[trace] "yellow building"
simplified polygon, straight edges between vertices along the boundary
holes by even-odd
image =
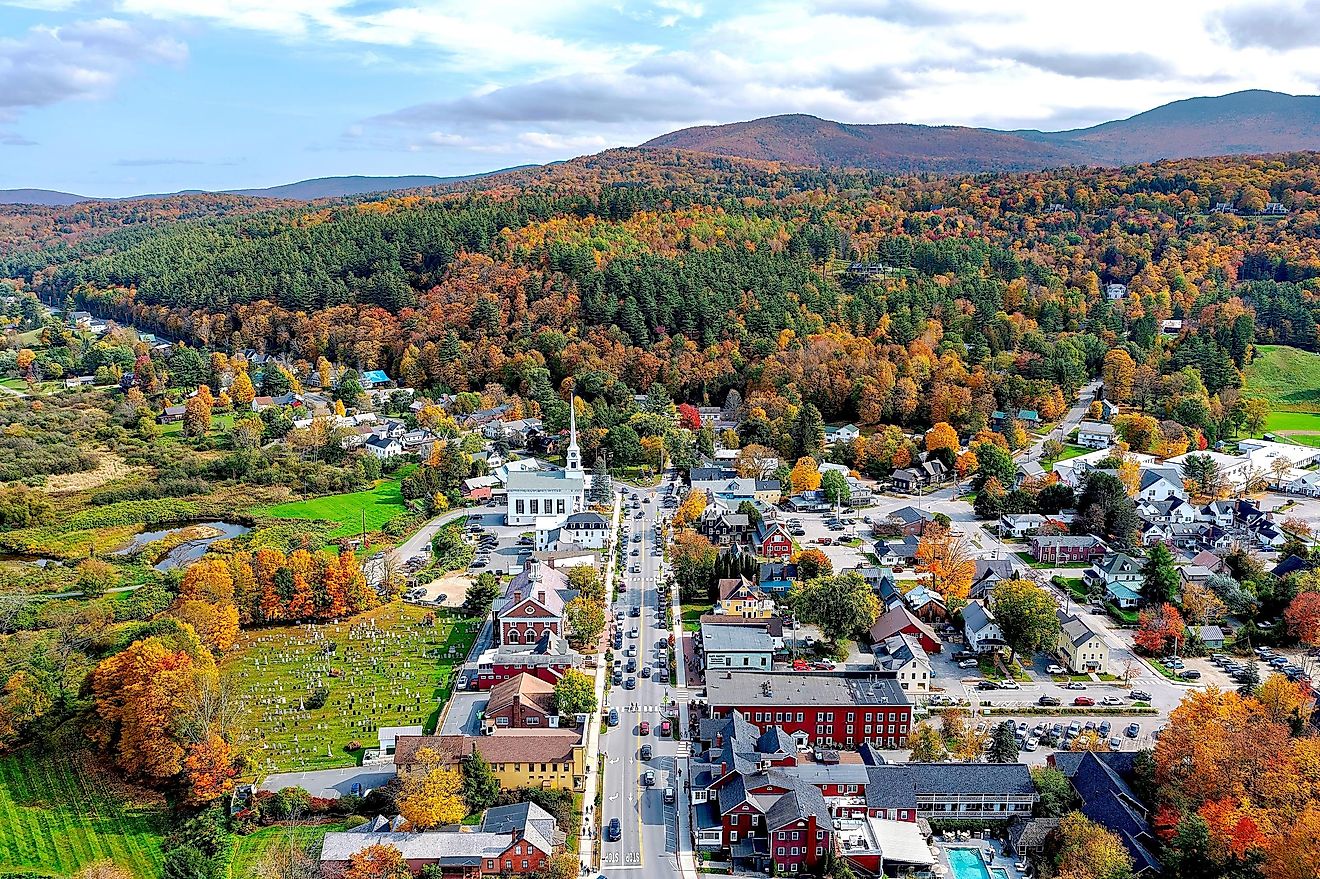
[[[720,580],[718,585],[719,599],[714,612],[719,614],[742,617],[748,619],[767,619],[775,614],[775,602],[765,592],[745,578],[741,577]]]
[[[395,763],[401,776],[424,770],[425,765],[416,758],[419,751],[428,748],[439,754],[445,764],[457,768],[464,756],[477,751],[489,763],[502,788],[535,787],[580,791],[585,790],[584,730],[567,728],[498,730],[490,735],[402,736],[396,742]]]
[[[1061,629],[1058,641],[1058,651],[1069,670],[1075,673],[1094,673],[1105,674],[1109,673],[1109,648],[1103,636],[1091,627],[1088,621],[1081,617],[1064,615],[1061,610],[1059,614]]]

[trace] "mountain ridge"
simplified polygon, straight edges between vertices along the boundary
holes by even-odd
[[[900,173],[918,171],[947,172],[1025,171],[1072,165],[1126,165],[1168,159],[1320,149],[1320,96],[1294,95],[1263,90],[1249,90],[1218,96],[1195,97],[1172,102],[1128,117],[1083,128],[1058,131],[1014,130],[902,123],[842,123],[805,114],[781,115],[719,125],[697,126],[674,131],[642,143],[643,148],[663,147],[792,164],[859,167]]]
[[[314,178],[262,188],[219,190],[188,189],[170,193],[154,193],[115,198],[104,198],[37,188],[25,188],[0,190],[0,204],[27,204],[51,207],[61,207],[87,202],[131,201],[167,198],[188,195],[232,195],[304,201],[440,186],[477,180],[496,175],[539,167],[533,164],[525,164],[475,174],[450,176],[414,175],[379,176],[349,175]]]

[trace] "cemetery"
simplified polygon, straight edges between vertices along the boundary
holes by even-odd
[[[257,773],[355,766],[364,747],[376,744],[378,727],[419,724],[432,731],[441,709],[453,691],[455,677],[480,629],[480,622],[395,602],[359,616],[327,623],[256,629],[244,632],[222,667],[241,689],[248,709],[243,725],[258,744]]]

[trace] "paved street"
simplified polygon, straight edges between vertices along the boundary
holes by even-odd
[[[601,751],[606,757],[601,822],[602,832],[600,870],[610,876],[629,870],[641,870],[645,876],[675,876],[678,872],[676,856],[678,844],[675,808],[663,802],[665,787],[678,787],[679,751],[687,745],[659,735],[659,726],[669,715],[662,709],[666,699],[676,696],[676,687],[640,675],[642,667],[665,668],[663,647],[669,636],[658,610],[657,580],[661,573],[662,557],[652,553],[657,544],[655,522],[660,513],[656,489],[625,490],[624,520],[629,526],[628,536],[620,538],[625,546],[623,581],[627,587],[612,607],[612,627],[623,631],[623,651],[614,651],[625,667],[632,657],[638,664],[634,673],[622,672],[623,681],[635,676],[636,689],[618,685],[610,686],[605,707],[618,710],[620,722],[601,737]],[[621,839],[611,842],[605,834],[613,818],[621,821]],[[644,762],[639,755],[643,744],[651,744],[654,754]],[[642,519],[630,507],[635,492],[641,502]],[[655,773],[654,786],[643,786],[643,774],[649,770]],[[648,736],[640,733],[643,721],[651,726]],[[620,656],[621,652],[634,652],[636,656]],[[637,608],[638,616],[631,616],[631,608]]]

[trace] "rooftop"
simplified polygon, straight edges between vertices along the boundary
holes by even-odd
[[[727,672],[707,678],[708,701],[713,706],[746,706],[760,704],[780,706],[836,705],[876,706],[883,705],[910,705],[907,696],[892,677],[870,674],[779,672]]]

